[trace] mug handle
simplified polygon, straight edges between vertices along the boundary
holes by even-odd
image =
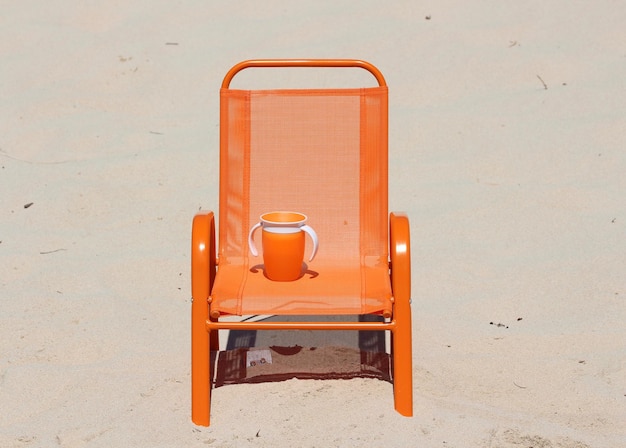
[[[304,225],[300,227],[300,228],[310,236],[313,242],[313,248],[312,253],[309,259],[309,262],[313,260],[317,252],[319,243],[318,241],[318,237],[316,233],[313,228],[308,225]]]
[[[253,238],[254,233],[258,228],[262,226],[261,222],[256,223],[251,229],[249,233],[248,241],[249,249],[253,256],[258,256],[258,252],[255,245]]]

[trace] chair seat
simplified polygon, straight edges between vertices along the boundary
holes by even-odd
[[[313,263],[312,267],[307,269],[302,277],[297,280],[288,282],[280,282],[269,280],[264,274],[262,265],[255,264],[249,265],[242,259],[240,263],[232,262],[219,264],[211,296],[212,303],[211,308],[223,314],[242,315],[267,314],[284,315],[301,315],[312,314],[327,315],[350,314],[382,314],[387,316],[391,315],[391,287],[388,262],[375,257],[371,257],[360,264],[355,264],[351,266]]]

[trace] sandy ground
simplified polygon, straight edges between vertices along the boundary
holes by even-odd
[[[295,447],[617,447],[626,445],[626,166],[624,105],[626,101],[626,6],[616,1],[460,1],[265,2],[4,0],[0,6],[0,447],[147,447]],[[239,60],[263,57],[344,57],[370,60],[382,70],[390,87],[390,209],[407,211],[412,222],[415,417],[406,419],[393,412],[391,384],[377,380],[309,381],[227,386],[214,390],[211,428],[195,427],[190,420],[189,353],[189,245],[191,218],[198,209],[217,209],[218,87],[225,72]]]

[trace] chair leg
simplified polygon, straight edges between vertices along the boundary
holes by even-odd
[[[197,309],[203,307],[200,303],[196,308],[195,303],[192,306],[192,342],[191,378],[192,394],[191,400],[192,408],[192,421],[196,424],[202,426],[210,426],[211,370],[210,360],[211,332],[207,332],[206,327],[206,317],[201,316],[207,313]],[[204,303],[204,308],[207,308],[206,303]]]
[[[392,336],[393,366],[393,374],[394,402],[396,411],[402,415],[409,417],[413,415],[413,397],[412,374],[412,347],[411,318],[411,314],[398,313],[396,320],[396,327]]]

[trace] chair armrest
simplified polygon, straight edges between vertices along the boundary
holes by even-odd
[[[395,302],[410,303],[411,293],[411,272],[410,249],[410,227],[408,218],[405,213],[392,212],[390,215],[390,242],[391,274],[392,290]]]

